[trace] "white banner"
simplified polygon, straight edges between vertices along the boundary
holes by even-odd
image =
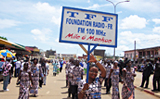
[[[75,8],[67,7],[63,7],[62,16],[60,33],[60,37],[59,42],[71,43],[82,44],[98,44],[101,46],[113,47],[117,47],[117,27],[118,15],[116,14],[107,13],[103,12],[87,10]]]

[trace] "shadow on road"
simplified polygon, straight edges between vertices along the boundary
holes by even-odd
[[[57,79],[57,81],[67,81],[64,79]]]
[[[67,88],[69,87],[64,86],[66,87],[61,87],[61,89]]]
[[[61,94],[67,94],[69,92],[67,91],[65,92],[61,92]]]
[[[0,92],[5,92],[2,90],[0,90]]]

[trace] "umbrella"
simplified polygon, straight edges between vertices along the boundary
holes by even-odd
[[[7,57],[14,58],[15,57],[13,53],[8,50],[0,50],[0,54],[5,57]]]

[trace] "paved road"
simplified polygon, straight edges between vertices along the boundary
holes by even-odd
[[[52,74],[52,68],[50,65],[50,72],[47,79],[47,84],[45,87],[44,85],[42,89],[39,89],[38,97],[34,98],[36,97],[30,97],[30,99],[67,99],[67,92],[66,94],[67,88],[63,87],[65,86],[65,75],[64,68],[62,72],[63,73],[61,73],[55,77]],[[11,84],[7,87],[10,89],[9,92],[2,92],[3,84],[3,82],[0,83],[0,99],[16,99],[18,98],[19,88],[20,87],[16,86],[16,82],[17,78],[13,78]],[[137,90],[135,90],[136,98],[137,99],[160,99],[144,92]],[[105,89],[103,86],[102,91],[102,99],[111,99],[111,95],[106,95],[105,93]],[[121,90],[122,85],[120,83],[120,92]]]

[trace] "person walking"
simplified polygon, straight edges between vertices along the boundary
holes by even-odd
[[[119,81],[120,83],[121,81],[121,77],[120,77],[122,74],[122,69],[124,68],[124,64],[122,60],[122,58],[120,58],[118,65],[120,72],[119,78],[120,76]]]
[[[31,72],[29,71],[28,70],[29,64],[30,63],[26,62],[24,64],[23,70],[21,71],[19,76],[17,80],[17,85],[19,83],[19,79],[20,81],[19,96],[18,99],[29,99],[29,94],[30,82],[30,80],[32,85],[33,85],[33,81],[31,76]]]
[[[9,80],[11,76],[11,69],[12,65],[10,63],[10,58],[7,58],[7,60],[4,64],[3,62],[2,68],[3,72],[2,76],[3,74],[3,91],[6,92],[4,91],[9,91],[9,89],[7,89],[8,83],[9,85]]]
[[[106,90],[106,94],[110,94],[111,82],[111,78],[109,78],[109,76],[111,68],[113,68],[112,63],[111,65],[110,60],[106,60],[108,61],[104,61],[104,66],[106,70],[106,75],[105,82]],[[108,79],[109,81],[107,84]]]
[[[19,58],[18,61],[14,64],[16,64],[15,69],[15,77],[18,77],[20,72],[21,64],[21,62]]]
[[[49,67],[48,60],[46,60],[46,65],[45,63],[46,69],[46,71],[44,73],[43,84],[46,85],[46,82],[47,76],[49,73]]]
[[[143,72],[142,82],[140,87],[143,87],[145,82],[146,82],[145,88],[148,88],[149,82],[149,78],[153,70],[152,64],[150,63],[149,59],[147,59]]]
[[[52,64],[53,66],[53,76],[56,76],[57,72],[58,74],[58,70],[59,66],[58,68],[58,63],[55,59],[55,62],[54,60]]]
[[[83,80],[83,69],[82,69],[80,65],[79,67],[79,60],[75,60],[75,65],[72,70],[72,71],[71,75],[72,73],[71,87],[70,85],[71,90],[70,88],[72,95],[72,99],[76,99],[74,98],[78,99],[78,83],[82,78]]]
[[[135,99],[134,88],[134,83],[133,85],[134,79],[135,75],[136,77],[135,70],[136,69],[132,68],[131,67],[132,63],[131,65],[131,60],[128,60],[124,63],[126,64],[126,68],[123,68],[122,71],[122,80],[123,84],[122,91],[122,99]]]
[[[40,76],[42,80],[44,76],[43,77],[42,69],[40,64],[38,64],[38,59],[36,58],[34,58],[33,63],[31,67],[31,74],[33,82],[33,85],[30,89],[30,93],[34,95],[35,98],[38,93],[38,88]]]
[[[119,90],[119,75],[120,73],[118,65],[118,61],[114,61],[113,65],[114,63],[114,65],[112,69],[111,68],[110,72],[107,82],[109,86],[109,82],[111,76],[112,91],[112,99],[120,99]]]
[[[44,78],[46,75],[46,62],[44,58],[42,58],[40,62],[41,64],[42,72],[44,76],[42,80],[42,77],[39,77],[39,86],[41,90],[42,87],[42,83],[43,85]]]
[[[60,62],[60,72],[62,72],[63,66],[63,59],[61,59]]]
[[[106,76],[106,72],[104,67],[97,61],[93,55],[90,55],[90,61],[87,62],[93,62],[99,67],[97,68],[95,65],[91,65],[89,69],[89,76],[88,83],[86,83],[86,80],[81,80],[78,85],[78,90],[79,94],[78,95],[78,99],[101,99],[101,85],[103,81],[104,80],[98,80],[101,79],[97,77],[98,71],[98,69],[99,68],[101,72],[101,76],[99,77],[104,78]]]
[[[68,87],[68,73],[70,66],[70,62],[67,62],[66,65],[65,69],[66,77],[66,87]]]
[[[153,78],[153,90],[151,91],[160,91],[160,64],[159,60],[158,60],[155,65],[155,70]],[[158,88],[157,86],[158,84]]]
[[[68,83],[67,81],[68,85],[67,83],[68,87],[68,97],[70,97],[71,93],[71,87],[72,75],[74,64],[74,58],[70,58],[69,62],[67,63],[68,65],[67,69],[66,67],[68,74]]]

